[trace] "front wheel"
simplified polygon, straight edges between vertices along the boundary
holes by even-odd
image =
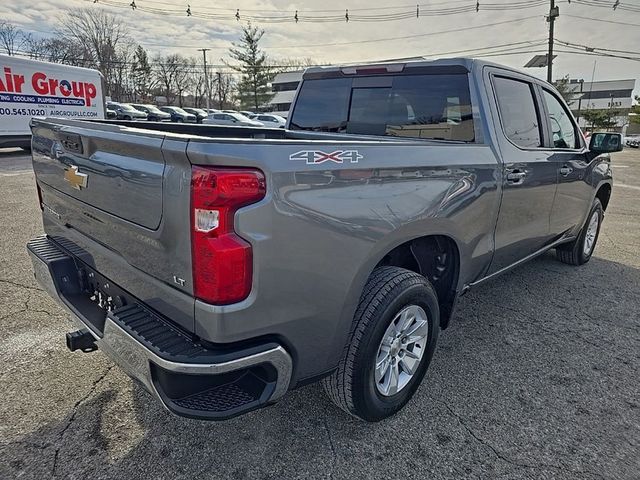
[[[434,290],[426,278],[414,272],[396,267],[379,267],[372,273],[365,287],[355,314],[350,338],[338,367],[331,375],[323,380],[324,389],[333,402],[348,413],[367,421],[379,421],[395,414],[411,399],[425,374],[435,350],[439,329],[439,313],[438,300]]]
[[[556,248],[556,256],[561,262],[572,265],[583,265],[589,261],[595,249],[604,213],[600,200],[595,198],[593,204],[586,221],[576,239],[570,243],[564,244]]]

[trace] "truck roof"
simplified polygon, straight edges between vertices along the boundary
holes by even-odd
[[[329,66],[310,67],[305,70],[303,77],[305,79],[312,77],[317,78],[324,76],[333,76],[339,72],[348,75],[352,75],[372,73],[381,73],[376,70],[386,68],[388,73],[401,72],[406,68],[433,67],[461,67],[470,72],[474,66],[491,66],[507,70],[539,80],[538,78],[514,68],[502,65],[494,62],[468,57],[457,57],[449,58],[431,59],[424,57],[412,57],[408,58],[404,58],[385,60],[374,62],[365,62],[357,64],[340,64]]]

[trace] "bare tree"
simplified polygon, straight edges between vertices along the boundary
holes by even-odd
[[[69,10],[59,22],[58,34],[65,40],[82,46],[93,67],[99,70],[104,76],[108,92],[111,95],[111,87],[114,83],[114,76],[119,70],[117,65],[123,61],[118,57],[129,42],[129,31],[120,18],[103,10],[89,9]]]
[[[4,50],[9,55],[15,55],[24,43],[25,33],[14,25],[3,20],[0,24],[0,48]]]
[[[121,101],[132,101],[134,88],[132,71],[130,66],[133,62],[134,54],[130,44],[125,44],[118,50],[117,59],[112,68],[110,92],[112,97]]]
[[[273,71],[279,73],[283,72],[299,70],[303,70],[310,66],[319,65],[316,61],[309,57],[298,59],[300,58],[292,58],[288,57],[284,58],[270,59],[270,64]]]
[[[48,39],[44,38],[36,38],[30,33],[24,35],[23,39],[24,51],[28,54],[30,58],[38,60],[41,59],[46,59],[48,52],[47,45]]]
[[[193,77],[190,72],[196,71],[196,60],[193,58],[186,58],[179,55],[171,55],[167,58],[169,59],[177,64],[176,73],[174,79],[174,85],[178,98],[179,106],[182,108],[185,94],[191,88]]]
[[[209,82],[215,95],[219,109],[229,108],[234,106],[232,100],[232,95],[236,88],[236,83],[232,74],[225,73],[218,71],[215,74],[214,81]]]
[[[189,73],[190,79],[189,81],[193,95],[194,106],[199,108],[205,106],[206,106],[206,98],[207,92],[205,78],[204,73],[197,70],[190,70]]]
[[[93,67],[93,61],[89,52],[81,45],[77,42],[64,40],[66,39],[52,37],[43,40],[42,51],[39,58],[47,61],[66,64],[74,66]]]

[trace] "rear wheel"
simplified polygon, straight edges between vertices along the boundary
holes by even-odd
[[[587,263],[591,258],[597,242],[604,213],[600,200],[595,197],[592,207],[585,223],[578,236],[573,242],[562,245],[556,248],[556,256],[561,262],[572,265],[581,265]]]
[[[328,377],[323,380],[325,390],[334,403],[347,412],[366,421],[379,421],[396,413],[411,399],[425,374],[435,349],[439,330],[439,314],[438,299],[430,283],[422,276],[414,272],[396,267],[380,267],[373,272],[366,285],[356,312],[349,342],[337,369]]]

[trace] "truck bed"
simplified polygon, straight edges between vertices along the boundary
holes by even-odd
[[[481,276],[492,251],[492,236],[499,200],[494,178],[499,175],[500,163],[490,145],[443,141],[401,139],[273,129],[112,121],[93,122],[61,119],[33,119],[33,166],[41,192],[45,232],[54,241],[71,242],[84,252],[83,261],[137,299],[188,332],[213,343],[232,343],[255,337],[275,335],[301,346],[323,339],[323,353],[316,363],[329,363],[337,354],[327,319],[346,329],[364,282],[384,249],[390,249],[396,241],[421,235],[420,228],[452,233],[475,254],[463,261],[465,278]],[[264,199],[235,213],[235,232],[253,246],[253,288],[248,298],[234,305],[210,305],[193,297],[190,200],[192,167],[198,165],[222,168],[258,168],[266,177],[267,191]],[[89,177],[86,188],[75,189],[64,177],[72,166]],[[309,376],[314,360],[302,365],[296,375]],[[316,296],[341,299],[326,305],[311,300]],[[305,295],[292,298],[288,292],[298,291],[305,284]],[[337,152],[351,152],[354,156],[343,158],[332,156]],[[473,195],[478,199],[469,207],[464,201]],[[336,258],[342,270],[335,276]],[[290,265],[304,265],[304,269],[291,269]],[[412,225],[406,232],[401,225]]]

